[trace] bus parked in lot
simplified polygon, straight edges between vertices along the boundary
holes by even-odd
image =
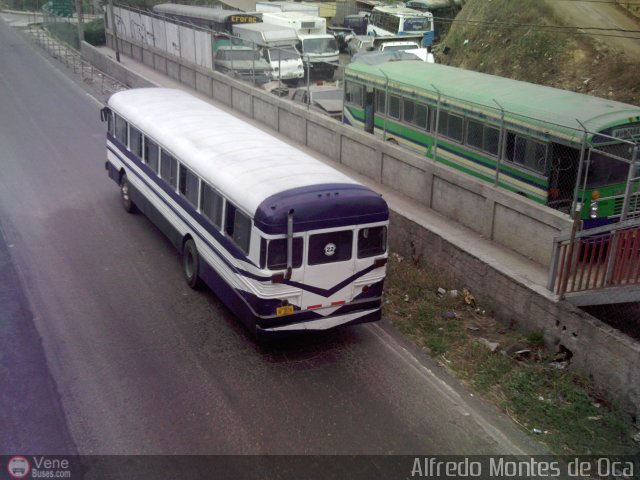
[[[433,15],[428,12],[422,12],[398,5],[394,6],[378,6],[374,7],[368,19],[367,34],[375,36],[404,36],[418,39],[422,47],[427,47],[433,44],[434,36],[434,32]]]
[[[424,12],[429,12],[433,15],[434,21],[434,41],[437,42],[449,31],[452,22],[462,7],[451,0],[410,0],[405,3],[405,7]]]
[[[261,22],[260,14],[254,14],[236,10],[225,10],[217,8],[167,3],[153,6],[153,12],[165,18],[189,24],[191,24],[217,32],[231,34],[233,25],[240,24],[252,24]]]
[[[124,90],[111,96],[100,117],[107,122],[107,172],[120,187],[122,204],[127,211],[140,210],[162,230],[182,254],[184,278],[194,289],[202,279],[243,323],[259,337],[294,332],[324,330],[338,326],[379,320],[387,251],[388,208],[381,196],[321,162],[233,116],[183,91],[157,88]]]
[[[622,217],[626,199],[629,215],[640,215],[640,167],[637,142],[640,138],[640,108],[614,101],[438,64],[399,61],[376,65],[352,63],[345,68],[345,87],[344,122],[415,151],[430,159],[569,214],[572,205],[583,204],[582,217],[587,228],[616,221]]]

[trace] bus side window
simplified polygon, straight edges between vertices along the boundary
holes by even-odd
[[[400,119],[400,97],[399,97],[392,95],[390,96],[389,97],[389,109],[388,113],[389,117],[397,119]]]
[[[154,172],[158,173],[159,148],[158,145],[147,137],[144,137],[144,160]]]
[[[238,210],[236,206],[227,201],[227,205],[225,223],[225,233],[233,239],[234,243],[246,253],[248,253],[249,249],[251,230],[251,219],[239,210]]]
[[[467,135],[466,144],[495,156],[498,155],[500,130],[496,128],[470,119],[467,122]]]
[[[204,182],[202,183],[201,200],[201,208],[202,212],[216,227],[220,228],[222,225],[223,197],[210,186]]]
[[[199,188],[199,177],[182,164],[180,167],[179,184],[179,191],[194,207],[198,208]]]
[[[372,227],[360,229],[358,233],[358,258],[361,259],[383,254],[386,252],[387,245],[386,238],[386,227],[382,226]]]
[[[110,135],[114,136],[114,116],[113,112],[109,111],[106,117],[107,119],[107,131]]]
[[[532,139],[508,132],[507,137],[506,158],[510,161],[541,173],[545,173],[546,169],[546,144]]]
[[[123,118],[118,115],[115,115],[115,135],[116,139],[120,141],[124,146],[128,145],[127,130],[127,122]]]
[[[363,88],[361,85],[351,82],[346,83],[345,97],[345,101],[354,104],[358,106],[363,106]]]
[[[376,113],[381,114],[386,114],[386,108],[385,104],[386,96],[385,92],[382,90],[376,89],[374,90],[375,94],[375,97]]]
[[[129,126],[129,147],[130,151],[136,155],[140,160],[142,157],[142,135],[140,131],[133,126]]]
[[[448,137],[461,143],[463,139],[463,119],[461,116],[455,115],[444,110],[441,110],[439,114],[438,133]]]
[[[161,178],[168,182],[174,189],[176,188],[177,172],[177,163],[176,159],[163,149],[161,153],[161,168],[160,172]]]

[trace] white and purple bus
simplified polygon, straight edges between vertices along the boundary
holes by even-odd
[[[323,330],[335,327],[379,320],[381,313],[381,298],[387,258],[388,206],[380,195],[301,151],[249,124],[181,90],[148,88],[123,91],[112,95],[100,116],[108,125],[106,171],[120,187],[123,206],[129,212],[140,210],[162,230],[182,254],[184,277],[193,289],[201,282],[205,282],[240,320],[260,338],[286,333]]]

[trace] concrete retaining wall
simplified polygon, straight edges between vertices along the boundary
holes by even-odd
[[[640,365],[640,344],[567,302],[559,302],[543,288],[508,276],[422,226],[417,221],[392,212],[389,241],[392,250],[409,259],[420,262],[426,261],[431,266],[453,276],[460,283],[469,287],[478,298],[483,299],[496,318],[525,334],[543,330],[546,345],[557,350],[561,345],[572,352],[571,368],[590,377],[638,421],[640,417]]]
[[[509,192],[498,189],[357,130],[220,74],[192,65],[181,64],[177,74],[175,58],[169,58],[163,53],[146,47],[138,56],[159,71],[175,78],[192,80],[198,90],[300,143],[378,182],[383,184],[497,242],[546,266],[550,263],[553,236],[570,231],[570,220],[563,215]],[[543,330],[548,345],[557,346],[561,344],[573,352],[572,366],[590,376],[633,414],[640,413],[640,372],[636,367],[640,358],[640,345],[566,302],[559,302],[541,286],[528,284],[510,277],[432,232],[415,220],[393,213],[389,239],[391,247],[402,255],[428,260],[429,264],[450,274],[473,290],[478,297],[492,300],[492,307],[497,317],[512,323],[524,332]],[[144,83],[85,44],[82,55],[107,73],[134,87]],[[122,50],[133,52],[133,47],[124,45]]]

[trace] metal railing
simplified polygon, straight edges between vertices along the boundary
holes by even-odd
[[[636,218],[626,221],[580,232],[573,241],[568,234],[555,239],[553,258],[547,288],[561,297],[568,293],[583,292],[611,287],[636,285],[640,285],[640,219]]]
[[[108,96],[115,92],[127,89],[127,87],[114,78],[99,70],[90,63],[82,59],[80,52],[72,48],[63,42],[52,37],[44,30],[36,26],[32,26],[27,31],[32,37],[36,43],[53,57],[61,62],[70,70],[79,75],[83,82],[90,84],[99,89],[103,95]]]

